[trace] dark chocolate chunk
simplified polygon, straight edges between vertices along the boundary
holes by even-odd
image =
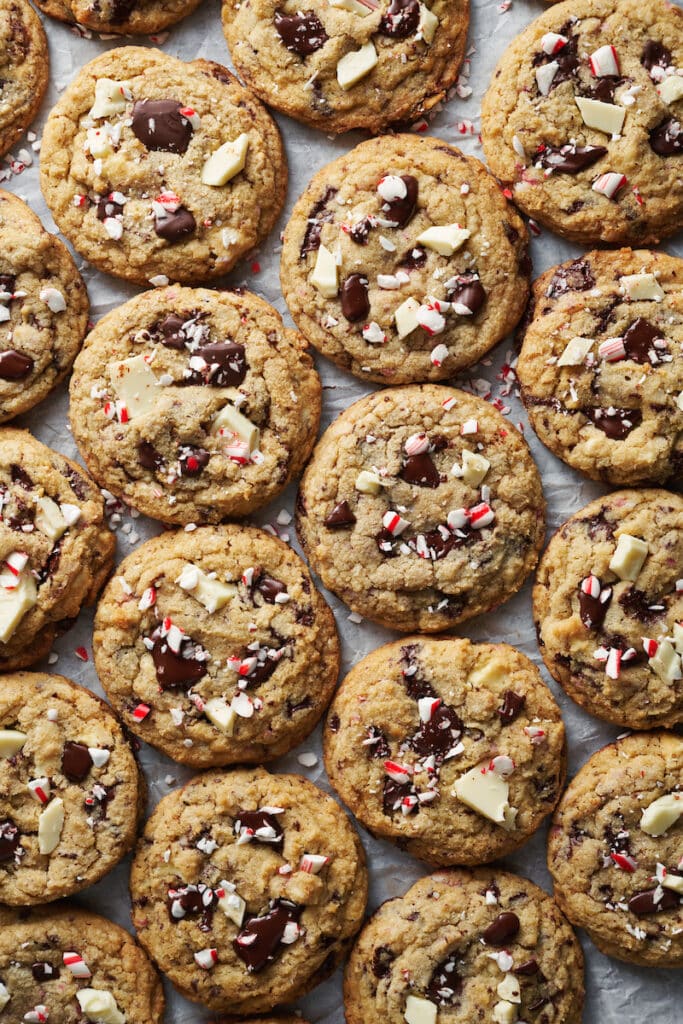
[[[368,243],[370,232],[373,226],[371,219],[367,217],[361,220],[348,230],[349,237],[357,244],[365,246]]]
[[[496,946],[503,946],[508,942],[515,938],[519,931],[520,927],[520,921],[516,914],[512,912],[502,912],[485,930],[482,936],[486,944]]]
[[[17,464],[12,464],[10,467],[10,474],[12,482],[17,484],[26,490],[32,490],[34,486],[32,479],[25,469]]]
[[[147,441],[140,441],[137,447],[138,457],[138,461],[141,466],[147,470],[154,471],[160,468],[164,463],[164,458],[156,449],[152,443]]]
[[[650,40],[644,46],[640,59],[643,66],[650,72],[655,66],[666,68],[672,65],[672,55],[670,50],[662,43],[658,41]]]
[[[209,377],[211,385],[223,387],[237,387],[243,382],[247,371],[247,364],[244,345],[230,342],[214,342],[199,347],[194,354],[204,359],[209,367]]]
[[[200,916],[199,929],[204,932],[211,931],[214,910],[218,900],[216,894],[210,887],[200,882],[199,886],[190,884],[177,888],[170,886],[168,890],[167,903],[170,921],[175,924],[187,917],[193,917]]]
[[[410,484],[433,489],[438,487],[441,481],[440,475],[429,453],[423,452],[406,458],[399,474],[404,481]]]
[[[421,757],[435,756],[438,762],[442,761],[451,749],[456,745],[462,734],[464,726],[462,721],[452,707],[442,703],[433,712],[429,721],[421,723],[419,728],[409,741],[410,747]]]
[[[123,213],[124,206],[112,199],[112,192],[106,196],[101,197],[97,202],[96,215],[98,220],[103,221],[108,218],[115,217]]]
[[[662,332],[645,319],[639,316],[629,327],[623,335],[623,343],[627,358],[640,364],[644,364],[658,361],[654,341],[662,337]],[[649,357],[652,352],[652,359]]]
[[[278,898],[270,902],[269,910],[261,916],[251,916],[247,918],[241,930],[233,942],[233,948],[238,957],[245,963],[249,973],[256,973],[275,960],[287,923],[297,922],[304,908],[286,899]]]
[[[389,975],[391,968],[391,964],[394,960],[396,955],[389,947],[383,946],[378,946],[373,954],[372,963],[372,970],[375,977],[382,978]]]
[[[320,238],[323,224],[332,220],[334,215],[332,211],[327,208],[330,201],[337,193],[337,189],[333,187],[328,187],[323,195],[312,208],[307,219],[307,224],[300,250],[300,258],[304,257],[307,253],[318,250],[320,245]]]
[[[356,518],[347,501],[343,500],[335,506],[324,520],[324,525],[329,529],[341,529],[351,526],[356,523]]]
[[[419,25],[420,17],[420,6],[417,0],[391,0],[388,9],[380,21],[379,32],[393,38],[405,38],[416,33]]]
[[[378,727],[371,723],[367,730],[366,742],[364,744],[368,760],[390,757],[390,749],[384,732]]]
[[[32,964],[31,971],[35,981],[42,984],[49,981],[58,979],[60,975],[59,967],[53,966],[49,963],[45,961],[39,961]]]
[[[503,696],[503,706],[497,709],[497,713],[500,717],[503,725],[508,725],[516,719],[524,706],[526,701],[525,695],[518,694],[511,690],[506,690]]]
[[[157,628],[152,634],[153,646],[151,650],[152,659],[155,667],[157,681],[162,690],[166,690],[181,687],[189,687],[206,675],[207,670],[205,660],[198,660],[195,656],[184,657],[181,651],[175,652],[169,646],[167,637],[161,635],[161,628]],[[184,637],[181,643],[181,648],[190,638]]]
[[[409,272],[414,269],[419,269],[425,265],[427,258],[427,253],[425,249],[420,246],[415,246],[405,253],[400,262],[399,268]]]
[[[399,227],[405,226],[411,219],[415,212],[418,195],[418,182],[416,178],[410,175],[401,175],[401,179],[406,187],[406,195],[383,203],[382,209],[387,219]]]
[[[33,368],[34,364],[34,360],[30,357],[14,349],[11,349],[0,352],[0,378],[6,380],[20,380],[29,375]]]
[[[347,277],[343,283],[341,290],[341,305],[344,316],[350,323],[365,320],[370,310],[370,303],[368,293],[368,279],[361,274],[355,273]]]
[[[181,476],[194,477],[200,475],[210,460],[210,453],[201,447],[192,445],[183,445],[179,450],[178,456]]]
[[[535,957],[530,959],[513,968],[513,973],[517,975],[528,976],[533,976],[539,972],[539,964]]]
[[[189,145],[193,132],[192,123],[180,112],[185,108],[176,101],[171,99],[161,100],[141,100],[134,103],[132,119],[132,131],[148,150],[169,152],[179,154],[185,153]]]
[[[266,602],[274,604],[278,595],[287,593],[286,585],[280,581],[266,575],[261,575],[255,583],[254,587],[263,597]]]
[[[80,782],[86,778],[92,767],[92,759],[87,746],[81,743],[73,741],[67,741],[64,745],[61,765],[63,774],[72,782]]]
[[[457,972],[457,954],[452,953],[437,966],[430,980],[425,993],[428,999],[439,1006],[451,1005],[457,995],[461,992],[463,983]]]
[[[403,813],[401,808],[402,802],[405,798],[414,795],[414,788],[411,782],[401,783],[396,781],[388,776],[385,776],[383,787],[383,811],[385,815],[391,815],[398,811]],[[409,808],[408,814],[416,813],[419,809],[419,805],[417,801]]]
[[[603,587],[597,597],[585,593],[579,586],[579,612],[581,620],[585,627],[590,630],[599,630],[603,625],[607,610],[611,602],[613,594],[612,587]]]
[[[11,820],[7,819],[0,823],[0,863],[9,861],[14,859],[19,850],[21,841],[21,837],[18,829]]]
[[[559,267],[551,280],[549,287],[546,293],[548,297],[553,298],[571,291],[585,291],[595,287],[595,279],[589,264],[585,259],[580,258],[567,265]]]
[[[631,585],[627,590],[622,593],[619,599],[619,603],[628,615],[635,618],[644,623],[651,623],[662,617],[666,611],[666,605],[650,598],[642,591]]]
[[[668,117],[649,132],[650,146],[655,153],[661,156],[666,157],[683,153],[683,127],[678,119],[674,117]]]
[[[15,275],[7,274],[0,274],[0,291],[10,295],[15,291],[16,279]]]
[[[589,146],[581,147],[574,144],[567,144],[559,147],[545,146],[538,161],[543,167],[563,173],[576,174],[591,166],[607,153],[606,147],[598,146]]]
[[[610,407],[606,409],[599,407],[591,407],[583,410],[587,418],[598,428],[604,432],[610,440],[623,440],[635,428],[639,426],[642,420],[641,410]]]
[[[609,104],[614,103],[614,96],[616,88],[620,85],[624,83],[624,79],[618,76],[602,76],[592,85],[582,90],[581,95],[585,96],[592,99]]]
[[[645,916],[650,914],[659,913],[674,908],[678,908],[680,898],[678,894],[671,890],[667,889],[661,889],[661,899],[655,901],[655,895],[659,888],[640,892],[631,897],[628,902],[628,906],[630,911],[637,916]]]
[[[289,50],[303,56],[309,55],[320,49],[329,38],[317,16],[312,12],[305,13],[299,12],[293,15],[287,15],[278,10],[273,17],[276,30],[285,47]]]
[[[478,275],[469,272],[456,276],[454,286],[449,288],[446,295],[447,301],[461,305],[467,308],[472,315],[476,314],[486,301],[486,293]]]
[[[171,243],[176,243],[193,234],[196,229],[196,222],[192,213],[185,206],[180,205],[174,212],[165,211],[163,215],[155,215],[154,229],[157,236]]]
[[[188,320],[175,313],[170,313],[153,328],[154,333],[159,335],[161,344],[169,348],[177,350],[182,350],[185,346],[186,340],[182,329]]]
[[[264,810],[255,810],[251,811],[239,810],[235,816],[234,827],[235,834],[239,835],[245,828],[252,834],[251,841],[263,843],[278,851],[282,849],[284,834],[276,816]],[[272,836],[259,836],[256,831],[264,829],[273,832]]]

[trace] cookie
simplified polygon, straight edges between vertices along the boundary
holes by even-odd
[[[621,726],[636,729],[671,726],[683,720],[682,662],[683,646],[683,498],[666,490],[620,490],[588,504],[561,526],[548,545],[539,565],[533,596],[533,610],[541,653],[548,669],[572,699],[597,716]]]
[[[683,959],[683,739],[667,732],[627,736],[595,753],[579,771],[563,795],[549,835],[548,866],[553,876],[556,900],[573,923],[584,928],[602,953],[645,966],[682,967]]]
[[[311,732],[328,703],[337,680],[340,654],[333,614],[314,586],[304,563],[285,543],[252,527],[226,526],[162,535],[141,545],[120,564],[97,607],[93,648],[96,668],[110,700],[133,732],[174,759],[196,768],[270,760],[287,752]]]
[[[667,482],[683,473],[683,260],[658,252],[624,249],[616,252],[595,251],[549,270],[534,282],[531,310],[516,371],[532,426],[544,444],[561,459],[588,476],[617,485]]]
[[[10,193],[0,190],[0,362],[0,422],[4,422],[33,407],[50,393],[69,371],[86,333],[89,305],[84,283],[67,248],[54,236],[46,231],[38,218],[25,203]]]
[[[5,427],[0,432],[0,637],[0,672],[12,671],[33,664],[47,654],[56,636],[69,627],[83,606],[93,603],[112,567],[116,540],[104,522],[104,502],[99,490],[80,466],[37,441],[27,432]]]
[[[13,905],[44,903],[72,894],[98,881],[120,861],[134,844],[138,821],[144,809],[145,785],[127,738],[108,705],[87,690],[60,676],[35,673],[17,673],[3,676],[0,688],[0,902]]]
[[[347,1024],[426,1024],[437,1020],[490,1021],[500,1023],[552,1021],[556,1024],[580,1024],[584,994],[582,949],[570,926],[551,898],[530,881],[497,868],[442,871],[420,879],[401,897],[384,902],[361,932],[346,969],[344,994]]]
[[[403,631],[438,632],[495,607],[516,592],[535,565],[544,535],[545,506],[538,471],[523,437],[488,402],[452,388],[424,385],[378,391],[355,402],[329,427],[318,444],[302,480],[297,501],[297,532],[312,567],[326,585],[356,612],[389,627]]]
[[[276,497],[301,470],[317,437],[321,405],[321,384],[300,333],[284,327],[278,311],[252,293],[173,287],[142,293],[103,317],[90,335],[75,365],[70,387],[70,417],[72,430],[87,465],[100,484],[150,517],[177,524],[213,522],[254,511]]]
[[[456,81],[464,53],[469,22],[469,0],[431,0],[429,6],[416,0],[395,0],[367,3],[356,0],[331,0],[330,4],[252,0],[247,4],[234,0],[223,0],[223,27],[237,72],[263,101],[292,117],[331,134],[361,127],[375,133],[394,122],[414,120],[443,100],[449,87]]]
[[[77,24],[96,32],[123,34],[142,34],[157,33],[181,20],[199,6],[200,0],[36,0],[37,6],[45,13],[64,22]]]
[[[508,47],[496,68],[482,106],[482,145],[492,172],[512,191],[513,199],[522,211],[564,237],[585,244],[600,242],[639,244],[654,243],[679,229],[683,212],[683,194],[679,186],[683,149],[683,15],[679,6],[656,0],[568,0],[553,6],[530,24]]]
[[[148,1024],[163,1024],[164,1000],[160,979],[145,954],[125,930],[106,918],[62,903],[59,907],[17,911],[0,908],[0,1016],[8,1021],[53,1022],[59,1024],[69,1021]]]
[[[296,204],[285,232],[281,268],[282,290],[295,322],[318,350],[362,379],[393,383],[446,379],[478,360],[516,326],[526,304],[530,268],[524,224],[480,162],[437,139],[400,135],[369,140],[320,170]]]
[[[260,769],[204,773],[162,800],[148,822],[132,866],[133,921],[142,944],[181,993],[215,1011],[246,1014],[268,1011],[281,1002],[294,1000],[310,990],[333,970],[361,923],[365,908],[367,883],[362,847],[350,822],[334,800],[299,775],[273,775]]]
[[[49,75],[49,56],[46,36],[39,18],[26,0],[0,0],[0,156],[6,153],[19,140],[38,112],[47,87]]]
[[[392,839],[410,853],[435,865],[481,864],[513,852],[529,838],[557,803],[564,778],[565,738],[560,711],[534,664],[508,644],[472,644],[469,640],[411,637],[382,646],[357,663],[341,684],[327,716],[324,737],[324,760],[330,782],[358,820],[376,836]]]
[[[287,166],[277,126],[260,103],[221,65],[203,60],[185,63],[157,50],[139,47],[121,47],[103,53],[81,69],[50,114],[43,136],[41,151],[41,188],[58,226],[76,249],[99,269],[141,285],[202,282],[228,272],[242,256],[266,237],[280,212],[286,192]]]

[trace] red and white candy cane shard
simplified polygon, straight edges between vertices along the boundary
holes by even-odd
[[[600,580],[595,575],[591,574],[582,580],[580,588],[583,593],[593,598],[597,598],[601,592],[601,587]]]
[[[25,567],[28,561],[28,553],[16,551],[11,553],[10,553],[5,561],[7,567],[13,575],[18,577]]]
[[[467,420],[462,424],[461,429],[461,435],[477,434],[478,430],[478,421],[472,418]]]
[[[598,349],[598,353],[599,357],[608,361],[618,361],[625,358],[626,352],[622,336],[607,339],[599,344]]]
[[[597,77],[614,76],[618,76],[620,72],[617,52],[614,46],[609,44],[601,47],[592,53],[589,59],[589,62],[592,73]]]
[[[544,53],[549,55],[553,55],[563,48],[568,41],[568,37],[554,32],[548,32],[541,37],[541,47]]]
[[[609,650],[602,645],[595,650],[593,655],[594,659],[600,662],[606,662],[608,658],[609,654]]]
[[[194,960],[203,970],[210,970],[216,963],[218,959],[217,948],[206,948],[194,953]]]
[[[631,647],[622,652],[622,656],[621,658],[622,662],[629,662],[636,658],[637,654],[635,648]]]
[[[255,571],[253,567],[249,567],[243,571],[241,578],[242,583],[247,587],[251,587],[253,583],[254,575]]]
[[[50,794],[50,783],[48,777],[42,777],[28,782],[27,787],[36,801],[42,804],[47,804]]]
[[[156,602],[157,594],[155,587],[147,587],[143,593],[138,605],[139,611],[144,611],[154,606]]]
[[[258,657],[248,657],[241,661],[239,665],[238,672],[239,676],[248,676],[252,674],[258,665]]]
[[[629,873],[633,873],[637,867],[637,861],[630,855],[619,852],[610,852],[610,857],[618,868]]]
[[[418,708],[420,719],[424,724],[430,721],[434,713],[442,702],[440,698],[423,697],[418,700]]]
[[[133,711],[133,718],[137,721],[142,721],[150,714],[151,708],[147,705],[143,703],[139,703]]]
[[[442,402],[442,406],[445,411],[451,411],[457,404],[457,399],[454,397],[449,397]]]
[[[643,637],[642,640],[644,650],[648,658],[653,658],[656,654],[659,647],[658,642],[653,639]]]
[[[429,439],[425,433],[417,433],[410,436],[406,441],[404,445],[404,451],[409,456],[426,453],[429,449],[431,445]]]
[[[448,357],[449,351],[445,344],[441,343],[436,346],[430,353],[430,360],[434,366],[440,367]]]
[[[201,118],[192,107],[187,106],[180,108],[179,113],[188,120],[195,129],[198,128],[201,122]]]
[[[611,199],[627,184],[627,179],[625,175],[615,172],[607,172],[596,179],[592,185],[592,190]]]
[[[87,978],[91,977],[91,972],[81,955],[75,952],[63,952],[63,962],[73,976],[79,978]]]
[[[400,784],[407,783],[410,779],[410,775],[411,773],[409,768],[391,760],[386,760],[384,763],[384,768],[387,775],[394,781]]]
[[[396,512],[389,510],[383,515],[382,522],[384,528],[393,536],[397,536],[404,532],[410,524]]]
[[[299,870],[303,872],[317,875],[330,861],[330,858],[324,855],[310,854],[304,854],[301,859]]]
[[[250,451],[247,443],[236,437],[231,437],[229,441],[223,447],[224,454],[235,463],[241,465],[246,465],[250,459]]]
[[[459,508],[461,509],[450,510],[447,516],[447,524],[450,530],[454,531],[464,529],[469,523],[468,511],[464,508]]]
[[[512,774],[515,768],[515,763],[513,759],[506,755],[498,755],[490,760],[489,769],[502,777],[506,778]]]
[[[490,525],[494,520],[495,516],[494,512],[488,503],[483,502],[467,510],[467,517],[470,524],[473,529],[480,529]]]
[[[524,733],[528,736],[532,743],[537,744],[543,742],[546,736],[545,730],[537,726],[525,726],[523,729]]]
[[[401,803],[401,813],[406,816],[411,813],[411,812],[418,802],[418,797],[414,794],[410,794],[402,798]]]
[[[607,659],[605,671],[608,677],[615,680],[619,678],[621,669],[622,651],[617,648],[610,648]]]
[[[24,1015],[23,1020],[32,1024],[45,1024],[48,1020],[49,1016],[49,1012],[47,1008],[44,1004],[38,1004]]]
[[[382,329],[380,325],[377,322],[373,321],[362,328],[362,335],[365,341],[371,344],[384,344],[387,339],[386,333]]]
[[[444,330],[446,322],[444,317],[431,302],[430,304],[421,305],[416,312],[415,315],[417,322],[426,332],[430,336],[440,333]]]

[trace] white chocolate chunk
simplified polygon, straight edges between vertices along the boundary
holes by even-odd
[[[456,223],[448,225],[436,226],[428,228],[417,237],[416,242],[444,256],[449,257],[462,246],[470,236],[470,231]]]
[[[514,1004],[506,1000],[500,1000],[494,1007],[492,1013],[493,1021],[497,1024],[513,1024],[517,1019],[517,1010]]]
[[[379,494],[382,488],[382,482],[379,476],[375,473],[370,471],[363,470],[358,473],[355,483],[355,488],[362,493],[374,495]]]
[[[84,988],[75,993],[82,1012],[88,1020],[97,1024],[126,1024],[126,1017],[119,1009],[113,996],[110,992],[91,988]]]
[[[249,136],[245,133],[241,133],[235,140],[227,142],[220,146],[206,161],[203,168],[201,177],[202,183],[214,187],[219,187],[224,185],[244,169],[249,143]]]
[[[369,74],[378,63],[378,58],[376,50],[372,42],[368,41],[359,50],[348,53],[338,61],[336,70],[338,83],[342,89],[348,90]]]
[[[125,111],[127,100],[129,94],[129,83],[122,81],[117,81],[106,78],[96,80],[95,89],[95,101],[88,114],[92,119],[104,118]]]
[[[657,652],[648,660],[648,664],[658,677],[668,684],[683,677],[683,669],[681,663],[681,657],[670,640],[666,638],[658,642]]]
[[[37,589],[35,581],[30,571],[25,571],[17,578],[2,574],[0,578],[0,642],[5,643],[10,639],[23,617],[37,602]]]
[[[221,433],[235,435],[246,444],[250,453],[258,449],[260,438],[260,429],[233,406],[228,404],[214,416],[211,431],[213,435]]]
[[[656,838],[661,836],[676,822],[683,812],[683,793],[669,793],[655,800],[643,811],[640,822],[640,828],[648,834]]]
[[[506,677],[506,669],[504,664],[495,658],[488,661],[471,671],[467,680],[473,685],[486,687],[494,685],[501,682]]]
[[[324,298],[336,298],[338,291],[338,266],[333,255],[322,243],[318,248],[315,266],[309,278],[311,284]]]
[[[557,366],[573,366],[582,364],[594,344],[594,339],[577,336],[573,338],[569,341],[557,362]]]
[[[36,503],[38,510],[35,516],[35,524],[40,531],[54,541],[58,540],[64,533],[67,528],[67,523],[63,516],[59,507],[51,498],[45,496],[38,499]]]
[[[683,655],[683,623],[676,622],[674,623],[672,633],[674,641],[674,645],[678,653]]]
[[[218,898],[218,905],[227,917],[240,929],[244,919],[246,908],[246,903],[233,887],[232,892],[226,889],[224,895]],[[222,883],[224,887],[226,883]]]
[[[436,1004],[426,999],[412,995],[408,995],[404,1014],[404,1018],[407,1024],[436,1024],[438,1010]]]
[[[61,798],[54,798],[47,806],[39,816],[38,835],[39,853],[47,855],[54,851],[60,840],[65,818],[64,804]]]
[[[649,551],[648,544],[641,539],[625,533],[619,536],[617,546],[609,564],[609,569],[613,572],[622,580],[635,581],[644,563]]]
[[[423,4],[421,2],[419,6],[420,12],[420,16],[418,26],[418,32],[421,36],[424,42],[429,45],[433,42],[439,23],[439,18]]]
[[[656,88],[662,102],[666,104],[671,104],[683,98],[683,78],[679,76],[673,75],[664,79],[662,83]]]
[[[521,1003],[521,993],[519,981],[513,973],[507,972],[497,987],[497,994],[504,1000],[514,1003]]]
[[[641,273],[640,274],[628,275],[622,276],[620,280],[621,288],[624,294],[631,300],[644,300],[661,301],[664,297],[664,292],[653,273]]]
[[[329,6],[338,9],[345,10],[348,12],[353,13],[361,17],[365,17],[371,13],[371,8],[359,2],[359,0],[328,0]]]
[[[459,475],[464,482],[469,486],[477,488],[487,475],[491,463],[483,456],[467,449],[463,449],[462,454],[462,465]]]
[[[237,715],[235,711],[221,698],[214,697],[209,699],[204,703],[203,712],[210,722],[218,729],[228,735],[232,735]]]
[[[488,769],[488,763],[486,762],[475,767],[463,775],[454,783],[453,794],[468,807],[494,823],[506,825],[511,808],[508,802],[509,790],[508,782],[496,772]]]
[[[399,339],[406,337],[419,326],[417,314],[420,309],[420,304],[416,299],[409,297],[394,311],[394,318]]]
[[[205,607],[208,612],[213,613],[220,609],[238,593],[237,587],[231,583],[226,583],[209,576],[194,564],[187,563],[176,581],[181,588],[189,592]]]
[[[0,1013],[11,999],[10,994],[4,983],[0,982]]]
[[[682,896],[683,896],[683,876],[669,874],[667,873],[660,883],[663,887],[671,890]]]
[[[114,152],[109,132],[103,127],[98,128],[89,128],[87,132],[87,148],[93,158],[100,159]]]
[[[148,413],[154,410],[159,391],[157,378],[141,354],[122,361],[109,364],[108,371],[114,390],[127,409],[129,418]]]
[[[588,126],[611,135],[620,135],[626,114],[626,108],[585,97],[576,96],[575,101],[581,113],[584,123]]]
[[[0,729],[0,758],[11,758],[21,749],[27,738],[27,735],[17,730],[5,729]]]

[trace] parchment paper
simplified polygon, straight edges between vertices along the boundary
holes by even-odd
[[[85,62],[117,44],[160,45],[168,53],[186,60],[203,57],[231,65],[221,29],[218,0],[205,0],[195,14],[155,40],[88,37],[49,18],[44,18],[50,45],[51,69],[49,93],[32,131],[0,165],[0,185],[24,198],[52,231],[56,230],[40,192],[37,163],[40,135],[48,110]],[[469,53],[457,91],[432,120],[427,130],[483,160],[478,138],[480,101],[497,60],[513,37],[546,8],[544,3],[528,0],[499,3],[473,0]],[[585,1024],[679,1024],[683,1018],[683,972],[633,967],[605,957],[581,934],[587,958]],[[455,382],[484,396],[501,397],[511,422],[522,426],[540,468],[549,509],[548,533],[576,510],[608,489],[582,478],[548,453],[530,429],[512,377],[504,368],[514,359],[511,339],[506,339],[492,355]],[[236,268],[226,281],[257,291],[287,316],[279,285],[279,236],[294,202],[316,170],[363,139],[359,132],[333,140],[278,114],[290,166],[289,194],[281,222],[264,245]],[[615,738],[618,731],[579,709],[550,678],[541,664],[532,623],[529,583],[520,594],[493,613],[472,620],[456,631],[475,640],[506,640],[536,661],[561,706],[568,732],[570,777],[594,751]],[[371,879],[370,910],[387,898],[400,895],[427,870],[423,865],[387,842],[374,840],[359,829],[367,853]],[[74,628],[54,645],[59,658],[34,667],[63,674],[102,694],[92,662],[92,613],[83,612]],[[67,391],[65,386],[16,424],[30,428],[40,440],[71,457],[79,458],[67,425]],[[127,860],[101,882],[77,897],[77,901],[131,929],[127,882],[129,866]],[[369,623],[349,620],[349,609],[327,592],[343,640],[344,672],[368,652],[397,635]],[[316,361],[324,383],[323,428],[355,399],[372,390],[319,356]],[[77,257],[86,281],[93,321],[134,294],[136,289],[99,272]],[[149,785],[151,809],[161,797],[191,776],[189,772],[143,743],[140,758]],[[339,1024],[343,1018],[340,972],[298,1004],[312,1023]],[[320,759],[320,728],[295,751],[272,766],[277,770],[300,772],[322,787],[330,789]],[[550,878],[545,867],[546,827],[505,863],[551,892]],[[125,511],[116,521],[119,561],[143,540],[161,531],[160,525]],[[545,232],[531,240],[535,274],[580,252],[579,248]],[[286,523],[293,510],[295,487],[252,520],[273,529],[298,549],[293,527]],[[167,1024],[201,1024],[211,1014],[179,997],[167,983]],[[667,252],[683,256],[683,239],[680,234],[663,245]],[[319,758],[314,767],[303,767],[297,756],[312,752]],[[90,659],[85,663],[74,652],[82,646]]]

